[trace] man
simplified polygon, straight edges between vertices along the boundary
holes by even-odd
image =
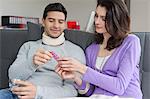
[[[81,48],[74,44],[64,39],[64,31],[66,24],[67,11],[66,10],[62,4],[58,3],[53,3],[51,4],[50,4],[45,8],[42,21],[43,21],[44,31],[43,36],[42,34],[42,39],[37,41],[30,41],[24,44],[23,45],[20,49],[16,59],[9,69],[9,77],[12,82],[17,86],[11,88],[11,91],[5,89],[0,91],[0,99],[49,99],[53,99],[62,97],[77,96],[77,92],[73,85],[73,81],[67,80],[63,80],[55,71],[57,64],[57,59],[64,56],[71,57],[75,58],[79,60],[83,63],[85,63],[85,59],[83,50]]]

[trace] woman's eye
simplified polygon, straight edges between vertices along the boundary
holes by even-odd
[[[96,13],[94,17],[97,18],[98,16]]]
[[[104,18],[101,19],[104,21],[106,21],[106,19]]]

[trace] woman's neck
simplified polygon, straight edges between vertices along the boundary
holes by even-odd
[[[108,41],[111,36],[110,34],[106,32],[106,33],[103,34],[104,38],[102,45],[105,49],[107,45],[107,43]]]

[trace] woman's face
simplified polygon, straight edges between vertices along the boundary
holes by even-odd
[[[106,8],[104,7],[98,6],[96,9],[94,20],[95,24],[95,29],[97,33],[106,33],[107,31],[106,32],[105,22],[106,12]]]

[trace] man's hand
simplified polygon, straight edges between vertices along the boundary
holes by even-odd
[[[50,52],[40,48],[41,49],[38,49],[33,57],[33,62],[34,64],[40,66],[38,65],[43,65],[44,64],[49,60],[52,58],[52,54]]]
[[[16,94],[17,95],[19,99],[34,99],[36,95],[36,90],[37,90],[35,85],[34,85],[30,82],[26,81],[16,80],[14,83],[18,85],[18,87],[14,87],[11,89],[12,93]]]

